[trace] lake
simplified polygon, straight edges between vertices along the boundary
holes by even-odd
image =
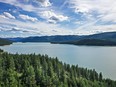
[[[74,45],[60,44],[41,43],[12,43],[14,44],[4,46],[0,46],[0,48],[10,53],[20,53],[27,54],[31,53],[42,54],[46,54],[50,56],[51,57],[58,57],[60,61],[66,62],[66,63],[70,64],[74,64],[74,65],[78,64],[81,67],[87,68],[86,67],[89,69],[94,69],[98,72],[102,72],[104,77],[106,78],[110,78],[116,80],[116,47],[104,46],[78,46]]]

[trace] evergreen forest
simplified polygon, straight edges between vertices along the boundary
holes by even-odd
[[[8,45],[12,44],[12,41],[5,39],[0,38],[0,46]]]
[[[4,50],[0,50],[0,87],[116,87],[116,81],[110,80],[112,79],[107,79],[103,78],[101,71],[100,73],[98,73],[94,70],[80,67],[77,65],[70,65],[59,61],[57,57],[56,58],[52,58],[47,55],[33,54],[21,54],[15,53],[17,54],[12,54],[5,52],[2,51]]]

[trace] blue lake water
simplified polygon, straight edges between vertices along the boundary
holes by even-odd
[[[77,64],[81,67],[85,67],[86,69],[86,67],[90,69],[94,69],[98,72],[102,72],[104,77],[106,78],[110,78],[116,80],[116,47],[104,46],[77,46],[73,45],[59,44],[42,43],[12,43],[14,44],[4,46],[0,46],[0,48],[10,53],[21,53],[26,54],[30,53],[43,54],[47,54],[51,57],[58,57],[59,60],[67,63],[76,65]]]

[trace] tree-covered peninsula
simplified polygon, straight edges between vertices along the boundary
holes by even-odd
[[[12,41],[0,38],[0,46],[7,45],[13,44],[12,43]]]
[[[80,67],[77,65],[70,65],[62,62],[57,59],[59,58],[52,58],[47,56],[49,55],[43,55],[37,54],[39,55],[33,54],[12,54],[5,52],[4,53],[2,49],[0,52],[0,87],[116,87],[116,81],[115,81],[108,79],[104,79],[102,75],[102,73],[97,73],[94,68],[93,70],[85,68]]]
[[[84,39],[77,41],[63,42],[52,42],[50,43],[57,44],[67,44],[80,45],[93,46],[116,46],[116,41],[105,40],[95,39]]]

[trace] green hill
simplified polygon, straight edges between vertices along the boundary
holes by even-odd
[[[116,46],[116,32],[109,32],[105,33],[102,33],[96,34],[85,36],[82,37],[76,40],[70,41],[64,41],[60,42],[62,41],[58,42],[60,41],[55,42],[51,42],[51,43],[58,44],[69,44],[80,45],[84,45],[97,46]]]
[[[51,42],[54,43],[58,44],[56,43],[63,44],[69,44],[80,45],[84,45],[97,46],[116,46],[116,42],[114,41],[107,40],[93,39],[81,39],[83,40],[76,41],[62,42]]]
[[[108,40],[104,40],[96,39],[82,39],[84,40],[80,40],[74,43],[76,45],[84,45],[97,46],[116,46],[116,42]]]
[[[8,40],[0,38],[0,46],[7,45],[13,44],[12,43],[12,42]]]

